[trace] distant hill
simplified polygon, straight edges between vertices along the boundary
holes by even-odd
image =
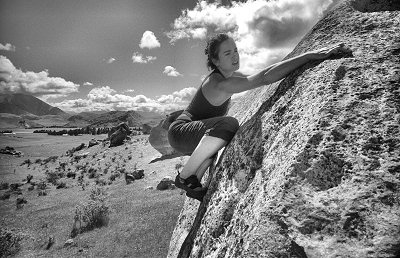
[[[163,117],[162,115],[152,112],[130,111],[109,111],[101,112],[95,111],[97,112],[83,112],[72,116],[68,118],[68,122],[64,127],[82,127],[86,126],[99,127],[110,127],[115,126],[122,122],[126,122],[130,127],[141,126],[145,123],[149,124],[151,126],[156,126],[160,122]]]
[[[36,121],[37,120],[34,121],[27,119],[22,116],[6,113],[0,113],[0,128],[4,129],[5,128],[9,129],[20,128],[40,128],[44,126]]]
[[[6,113],[18,115],[34,115],[38,116],[49,115],[68,115],[67,113],[56,107],[54,107],[33,96],[24,94],[18,94],[0,94],[0,113]]]

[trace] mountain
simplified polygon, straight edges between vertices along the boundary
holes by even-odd
[[[115,126],[122,122],[125,122],[131,127],[141,126],[146,123],[152,126],[156,126],[160,122],[163,117],[157,113],[150,112],[130,111],[106,111],[102,112],[82,112],[76,115],[74,115],[68,118],[68,122],[64,127],[82,127],[86,126],[99,127],[110,127]]]
[[[0,94],[0,113],[6,113],[18,115],[34,115],[38,116],[49,115],[63,115],[68,116],[68,114],[56,107],[54,107],[31,95],[22,94],[16,93],[18,94]]]
[[[400,1],[366,0],[343,0],[320,20],[285,59],[297,56],[308,51],[330,46],[342,42],[350,49],[324,60],[309,62],[291,73],[281,81],[249,91],[228,113],[237,118],[241,125],[234,138],[220,153],[220,157],[215,167],[206,172],[204,183],[209,189],[202,203],[196,200],[187,198],[179,217],[170,242],[168,257],[353,257],[399,257],[400,251],[400,79]]]

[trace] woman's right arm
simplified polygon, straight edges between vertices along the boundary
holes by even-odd
[[[249,76],[233,76],[219,82],[218,81],[217,88],[220,90],[231,94],[245,91],[276,82],[284,78],[296,69],[303,65],[309,61],[314,60],[319,60],[328,58],[331,55],[343,50],[343,44],[339,44],[329,48],[324,48],[317,50],[308,52],[292,58],[277,63],[272,65],[253,75]]]

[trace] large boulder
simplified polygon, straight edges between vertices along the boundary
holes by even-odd
[[[112,134],[111,133],[110,140],[110,147],[114,147],[117,146],[122,145],[127,136],[127,131],[122,127],[118,129]]]
[[[240,121],[241,126],[235,137],[226,148],[212,174],[208,192],[200,206],[198,200],[186,199],[171,239],[168,257],[396,257],[400,252],[400,66],[400,6],[393,1],[372,0],[368,1],[342,1],[322,18],[286,58],[292,57],[310,50],[343,42],[353,51],[353,56],[347,54],[333,57],[329,60],[308,63],[279,82],[250,91],[229,112]]]
[[[169,126],[182,112],[182,110],[178,111],[176,111],[170,114],[164,119],[155,127],[152,128],[150,133],[149,140],[149,141],[153,148],[154,148],[164,156],[172,155],[177,153],[171,146],[169,143],[168,138],[168,130]]]

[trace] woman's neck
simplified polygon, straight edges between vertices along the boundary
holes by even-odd
[[[234,71],[225,71],[219,68],[217,68],[222,75],[226,78],[227,78],[231,77],[234,73]]]

